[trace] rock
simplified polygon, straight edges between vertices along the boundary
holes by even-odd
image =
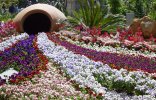
[[[129,28],[132,32],[134,35],[136,31],[137,32],[139,27],[140,27],[143,33],[143,37],[146,38],[150,38],[150,37],[152,34],[155,38],[156,36],[156,27],[155,29],[156,25],[156,21],[155,20],[151,20],[148,16],[144,16],[143,18],[139,19],[134,19],[132,23]]]
[[[140,28],[140,24],[141,20],[139,19],[138,19],[135,18],[129,28],[132,32],[134,35],[136,31],[137,33],[139,26]]]
[[[154,36],[156,36],[155,32],[156,34],[156,27],[155,29],[156,25],[156,22],[155,21],[150,19],[150,18],[146,16],[142,18],[141,21],[141,27],[143,34],[144,37],[146,38],[150,38],[151,34]]]

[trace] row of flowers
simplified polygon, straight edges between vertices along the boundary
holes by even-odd
[[[8,39],[8,37],[12,36],[13,35],[18,35],[19,34],[16,30],[16,26],[13,22],[12,19],[11,21],[5,22],[1,22],[0,29],[0,38],[1,36],[0,41],[1,42]]]
[[[2,97],[3,95],[4,99],[2,100],[7,100],[5,99],[9,98],[9,100],[17,100],[15,99],[24,100],[93,100],[88,94],[84,94],[81,92],[76,90],[72,85],[73,85],[65,76],[61,75],[59,70],[57,68],[60,66],[56,66],[58,65],[52,63],[48,63],[47,66],[48,70],[44,71],[40,71],[40,74],[36,75],[30,80],[28,80],[21,83],[23,84],[5,84],[1,86],[0,87],[0,97]]]
[[[98,47],[100,46],[96,43],[90,43],[86,44],[84,41],[72,40],[72,39],[65,36],[59,35],[59,33],[55,33],[52,35],[56,35],[59,36],[60,39],[65,40],[76,45],[86,48],[91,49],[93,49],[97,51],[109,52],[121,54],[128,55],[138,56],[139,55],[151,58],[154,57],[156,57],[156,56],[155,52],[146,51],[142,52],[141,51],[137,51],[134,49],[131,50],[123,47],[117,46],[118,47],[106,46],[102,46]]]
[[[23,33],[23,34],[15,36],[12,36],[10,37],[6,40],[0,43],[0,52],[3,52],[5,49],[10,48],[18,42],[18,41],[23,40],[29,37],[29,35],[25,33]]]
[[[51,40],[56,43],[62,46],[63,46],[69,50],[74,52],[78,54],[84,55],[89,58],[95,61],[99,61],[105,63],[103,64],[108,64],[112,67],[117,69],[124,68],[128,70],[140,70],[151,73],[155,73],[156,71],[156,66],[155,68],[156,62],[156,58],[150,58],[139,55],[139,56],[126,55],[115,53],[106,52],[102,52],[90,49],[84,48],[80,46],[75,45],[63,40],[60,40],[59,37],[49,34],[50,35],[48,35],[50,39]]]
[[[29,36],[29,38],[22,40],[15,44],[11,47],[6,49],[2,52],[0,54],[0,71],[2,72],[11,67],[15,69],[15,70],[19,72],[10,76],[7,81],[9,81],[11,83],[18,83],[18,82],[26,80],[27,78],[31,78],[34,76],[32,75],[38,74],[40,70],[42,70],[46,69],[46,65],[48,61],[47,60],[45,56],[44,56],[38,51],[37,46],[35,40],[35,36]],[[0,85],[4,84],[6,81],[6,79],[0,79]]]
[[[84,87],[89,88],[95,91],[97,95],[100,95],[104,97],[102,98],[109,99],[129,99],[139,99],[141,96],[141,99],[145,99],[150,98],[154,99],[156,94],[156,81],[152,79],[150,73],[149,75],[145,75],[144,73],[140,71],[128,72],[127,70],[121,69],[120,70],[112,69],[107,65],[100,62],[96,62],[91,60],[83,55],[75,54],[71,51],[69,51],[63,47],[57,45],[50,40],[48,38],[45,33],[41,33],[43,34],[39,34],[37,42],[39,48],[44,54],[45,55],[56,62],[61,65],[61,69],[65,70],[67,74],[71,77],[71,81],[72,80],[79,84],[79,87]],[[123,90],[128,93],[130,92],[136,94],[149,94],[151,95],[137,96],[127,96],[127,95],[114,92],[110,91],[109,84],[111,84],[114,83],[113,90],[118,90],[117,86],[118,87],[122,88],[124,87],[120,87],[123,86],[125,87],[123,88],[128,90],[129,91]],[[124,98],[121,96],[125,95]],[[108,86],[106,85],[104,84],[108,84]],[[133,86],[132,90],[131,86]]]
[[[138,28],[138,33],[137,31],[134,35],[130,30],[125,29],[119,30],[121,29],[117,29],[117,31],[115,35],[112,34],[114,33],[110,33],[104,32],[102,33],[100,28],[96,28],[94,27],[90,29],[91,28],[87,28],[87,29],[80,25],[75,28],[76,32],[75,33],[69,32],[66,31],[61,34],[65,36],[66,36],[74,40],[84,41],[86,44],[91,43],[96,43],[100,46],[111,46],[115,47],[120,46],[125,47],[129,49],[133,49],[141,51],[146,51],[146,50],[155,52],[156,50],[156,44],[155,46],[156,39],[152,35],[150,39],[146,40],[143,37],[142,32],[140,28]],[[77,33],[79,34],[76,34]]]
[[[36,100],[41,99],[63,99],[65,98],[70,99],[75,98],[73,99],[91,98],[87,95],[83,95],[80,91],[75,91],[73,87],[72,86],[71,82],[69,82],[56,71],[56,69],[49,65],[47,65],[48,61],[48,60],[38,49],[38,45],[37,47],[36,40],[37,38],[34,36],[29,36],[29,35],[25,33],[17,36],[12,36],[7,39],[9,40],[6,40],[1,43],[0,42],[1,47],[0,58],[0,73],[5,71],[6,69],[11,68],[15,69],[18,73],[11,76],[12,77],[4,76],[7,78],[5,79],[0,78],[0,98],[3,99],[32,99]],[[42,71],[47,69],[48,66],[48,71]],[[21,82],[23,83],[21,84],[17,84]],[[32,76],[36,75],[35,76],[35,77]],[[8,83],[6,84],[3,83]]]

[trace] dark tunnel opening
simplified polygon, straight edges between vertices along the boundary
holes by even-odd
[[[37,34],[39,32],[49,32],[51,27],[51,21],[48,16],[44,15],[46,14],[39,13],[36,13],[28,15],[24,21],[23,26],[24,31],[28,33],[29,34]]]

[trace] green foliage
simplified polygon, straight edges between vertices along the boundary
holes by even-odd
[[[123,15],[117,14],[116,15],[108,14],[108,15],[104,17],[104,18],[101,22],[101,24],[102,30],[110,32],[111,30],[112,32],[116,31],[116,28],[119,27],[123,28],[125,24],[125,17]]]
[[[94,74],[95,79],[103,86],[108,88],[110,90],[115,90],[119,92],[127,92],[125,93],[132,94],[141,95],[145,94],[144,91],[140,91],[135,89],[136,83],[134,82],[128,81],[126,82],[122,80],[119,80],[115,81],[115,79],[110,79],[103,74]],[[113,73],[110,73],[110,77],[112,74]]]
[[[151,19],[156,20],[156,2],[153,2],[152,4],[152,8],[149,14],[148,14]]]
[[[5,22],[14,18],[16,14],[11,14],[8,12],[4,13],[6,14],[0,14],[0,21],[4,21]]]
[[[18,4],[20,8],[26,7],[28,2],[25,0],[18,0]]]
[[[134,10],[130,8],[135,8],[133,7],[129,7],[132,6],[128,3],[130,2],[125,2],[127,1],[121,3],[120,11],[120,14],[126,15],[126,13],[134,12]]]
[[[122,4],[123,2],[121,9],[122,7],[122,12],[125,13],[124,10],[126,10],[126,12],[129,11],[127,12],[132,11],[135,13],[135,16],[140,18],[146,15],[149,15],[151,12],[153,8],[152,5],[154,1],[155,3],[155,0],[121,0],[123,1]]]
[[[148,16],[152,19],[155,20],[156,20],[156,11],[151,11]]]
[[[82,24],[84,26],[92,28],[93,27],[101,27],[103,31],[104,30],[107,31],[112,31],[116,30],[117,25],[118,26],[123,25],[123,21],[125,20],[124,16],[120,15],[116,15],[108,14],[108,10],[106,5],[103,9],[101,6],[99,2],[94,2],[94,0],[79,0],[80,8],[78,11],[75,11],[73,17],[68,17],[68,18],[70,22],[73,26],[78,24],[78,25]]]
[[[83,18],[81,19],[85,24],[86,25],[90,27],[98,26],[96,27],[98,27],[100,23],[98,22],[101,22],[105,15],[106,13],[107,15],[107,9],[105,8],[106,9],[101,9],[100,3],[96,2],[98,3],[95,3],[94,0],[90,0],[90,3],[89,0],[83,0],[85,1],[80,0],[82,1],[79,0],[80,6],[80,10],[76,13],[75,11],[74,15],[80,18]]]
[[[143,5],[143,1],[141,0],[136,0],[135,11],[135,16],[139,18],[142,18],[145,14]]]
[[[120,12],[121,4],[121,0],[109,0],[109,2],[108,2],[110,6],[111,13],[115,14],[119,14]]]
[[[0,100],[10,100],[10,98],[11,96],[3,94],[0,94]]]
[[[148,15],[149,13],[153,8],[152,7],[152,3],[156,1],[154,0],[143,0],[143,5],[145,14]]]
[[[19,0],[0,0],[0,5],[1,7],[4,2],[8,8],[12,3],[16,3],[14,4],[18,3]]]

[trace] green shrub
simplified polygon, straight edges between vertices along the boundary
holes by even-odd
[[[121,4],[121,0],[109,0],[109,2],[111,13],[115,14],[119,14],[120,12]]]
[[[16,14],[11,14],[8,12],[4,13],[6,14],[0,14],[0,21],[4,21],[5,22],[14,18]]]
[[[77,11],[75,11],[73,17],[68,17],[69,21],[73,26],[75,25],[79,25],[81,24],[87,27],[91,27],[89,28],[96,27],[101,27],[103,31],[115,31],[117,26],[123,26],[124,24],[125,17],[121,15],[117,14],[119,15],[113,15],[108,13],[108,8],[107,6],[101,7],[100,3],[98,2],[94,2],[94,0],[78,0],[80,5],[80,9]]]
[[[156,20],[156,2],[153,2],[152,7],[152,8],[149,14],[148,14],[151,19]]]
[[[119,92],[125,92],[129,94],[132,94],[141,95],[145,94],[144,91],[140,91],[135,89],[136,83],[131,81],[124,82],[126,81],[122,80],[118,80],[116,82],[113,78],[111,79],[110,79],[103,74],[94,74],[94,76],[99,83],[103,86],[108,88],[110,90],[115,90]],[[112,75],[110,72],[110,77]]]

